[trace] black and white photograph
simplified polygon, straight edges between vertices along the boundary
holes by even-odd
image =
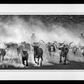
[[[0,15],[0,69],[71,69],[69,70],[76,69],[84,69],[84,15]]]
[[[42,79],[40,78],[47,79],[60,79],[58,78],[65,79],[78,79],[80,76],[81,78],[80,79],[84,79],[83,75],[84,65],[84,9],[83,11],[84,5],[74,5],[76,4],[70,5],[44,5],[33,5],[20,5],[16,4],[18,5],[0,5],[0,71],[1,79],[6,79],[10,78],[11,79],[15,77],[15,79],[21,78],[22,79],[33,79],[35,76],[35,79]]]

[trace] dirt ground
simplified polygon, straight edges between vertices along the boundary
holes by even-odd
[[[24,70],[22,69],[27,70],[84,70],[84,63],[78,62],[72,62],[71,60],[70,64],[65,65],[61,64],[57,64],[51,63],[53,65],[43,65],[42,67],[34,66],[34,65],[30,63],[28,67],[24,68],[25,67],[15,67],[11,65],[5,66],[7,65],[2,66],[4,65],[0,65],[0,69],[3,70],[18,70],[16,69],[20,70]]]

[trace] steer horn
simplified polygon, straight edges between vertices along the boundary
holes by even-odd
[[[70,45],[74,42],[70,42],[69,46],[70,48]]]
[[[42,40],[41,40],[38,42],[43,41],[41,42],[46,43]]]

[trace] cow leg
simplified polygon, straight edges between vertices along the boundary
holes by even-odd
[[[34,53],[34,61],[36,64],[36,55]]]
[[[23,56],[22,61],[23,65],[26,66],[25,61],[26,61],[24,57]]]
[[[4,56],[2,56],[2,61],[4,61]]]
[[[64,59],[65,57],[64,61],[64,65],[66,65],[67,57],[67,53],[65,56],[64,54]]]
[[[26,66],[28,66],[28,59],[26,59]]]
[[[34,57],[34,60],[37,65],[39,63],[36,61],[36,57]]]
[[[25,67],[28,66],[28,60],[24,59],[22,62]],[[26,64],[25,65],[25,63],[26,63]]]
[[[62,54],[60,54],[60,64],[62,61]]]
[[[0,57],[0,62],[2,62],[1,55]]]
[[[41,61],[40,66],[42,66],[43,57],[41,57]]]
[[[28,66],[28,55],[26,58],[26,66]]]
[[[0,57],[0,63],[1,61],[1,55]]]
[[[24,66],[26,66],[26,60],[24,60]]]
[[[35,63],[37,63],[36,60],[35,56],[34,59]]]
[[[54,52],[51,52],[51,57],[54,57]]]
[[[42,62],[43,60],[43,55],[41,58]]]
[[[0,62],[2,62],[2,56],[0,54]]]
[[[25,65],[25,61],[22,57],[22,61],[23,65]]]
[[[51,52],[49,52],[50,58],[51,56]]]
[[[54,56],[54,51],[53,53],[53,58]]]
[[[39,66],[39,57],[38,59],[38,63],[37,63]]]

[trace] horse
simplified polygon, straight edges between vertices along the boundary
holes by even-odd
[[[34,50],[34,60],[37,65],[39,65],[39,59],[41,59],[40,66],[42,66],[43,56],[43,49],[36,45],[32,45]],[[35,60],[38,59],[38,61]]]
[[[24,66],[28,66],[28,59],[29,55],[27,51],[22,50],[22,62]],[[26,63],[25,64],[25,62],[26,62]]]

